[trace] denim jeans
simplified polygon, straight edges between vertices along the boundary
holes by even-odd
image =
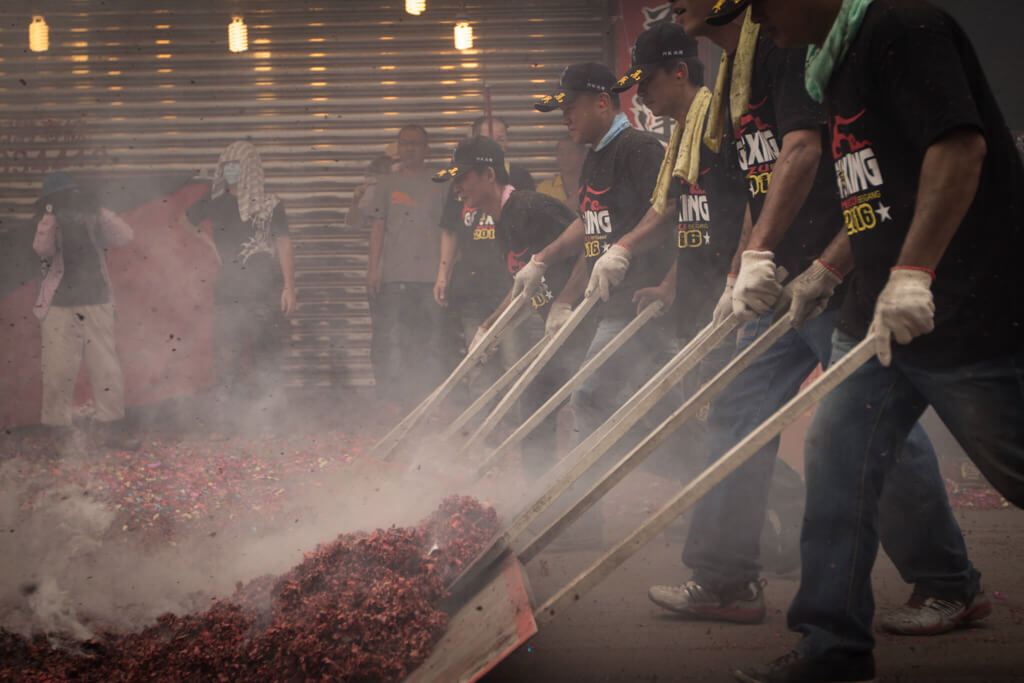
[[[378,398],[396,402],[407,408],[414,406],[439,384],[443,378],[440,335],[442,310],[433,297],[433,286],[429,283],[401,282],[382,283],[379,294],[371,300],[372,328],[371,359],[374,371]]]
[[[684,562],[694,570],[694,580],[717,590],[758,579],[758,548],[779,442],[778,436],[711,491],[697,504],[683,556]],[[800,386],[818,363],[828,366],[836,312],[828,312],[808,321],[804,328],[790,330],[723,391],[711,406],[708,422],[713,463],[797,393]],[[894,549],[893,560],[909,582],[931,578],[939,589],[954,584],[963,588],[972,575],[962,536],[949,508],[933,450],[922,428],[914,424],[916,416],[895,446],[894,452],[904,451],[899,478],[918,488],[919,503],[943,511],[919,529],[925,538],[915,538],[917,509],[902,495],[887,496],[883,502],[886,517],[914,522],[914,530],[886,542]],[[738,352],[750,345],[771,322],[771,313],[749,322],[742,331]]]
[[[583,320],[525,390],[520,402],[523,419],[527,419],[570,379],[579,368],[584,354],[590,345],[595,332],[595,323],[592,317]],[[560,458],[557,446],[557,424],[560,407],[550,414],[523,439],[520,450],[525,475],[530,482],[538,481]],[[527,320],[522,326],[534,325],[533,320]]]
[[[671,358],[665,352],[674,345],[669,331],[660,320],[651,320],[644,325],[573,393],[570,401],[575,417],[575,428],[571,442],[573,448],[595,431]],[[631,322],[631,318],[619,316],[605,316],[600,319],[584,360],[586,362],[600,351]],[[636,438],[630,439],[631,434],[623,438],[621,444],[636,442]],[[621,455],[625,452],[621,447],[611,451]],[[600,462],[611,464],[607,457]]]
[[[896,362],[886,369],[873,357],[824,399],[818,407],[806,441],[807,504],[801,538],[803,581],[787,615],[790,628],[806,635],[797,648],[811,656],[832,652],[863,652],[873,648],[871,626],[874,609],[870,577],[881,535],[884,549],[896,562],[897,547],[885,537],[895,529],[907,543],[899,558],[917,569],[915,592],[950,599],[968,599],[978,588],[978,577],[964,558],[968,580],[955,581],[952,571],[943,578],[941,557],[950,563],[961,550],[944,531],[950,513],[947,499],[926,498],[922,492],[942,485],[938,473],[919,468],[920,479],[907,476],[907,449],[899,446],[929,403],[984,475],[1012,504],[1024,506],[1024,351],[1013,355],[955,368],[929,369]],[[837,331],[834,337],[833,360],[842,357],[858,340]],[[893,516],[888,508],[892,498],[902,501],[903,516]]]

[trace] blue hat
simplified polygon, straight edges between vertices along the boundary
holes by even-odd
[[[63,171],[57,171],[50,174],[44,181],[42,187],[42,194],[44,197],[65,189],[77,188],[75,181],[71,175]]]

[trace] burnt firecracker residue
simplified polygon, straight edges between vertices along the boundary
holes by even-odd
[[[218,601],[205,612],[181,616],[166,613],[141,632],[128,634],[103,633],[84,643],[61,642],[60,634],[41,634],[29,639],[0,629],[0,680],[37,681],[296,681],[319,680],[348,681],[392,681],[402,679],[423,662],[447,625],[448,615],[438,609],[446,583],[480,552],[499,527],[496,512],[468,497],[451,496],[416,528],[392,528],[368,534],[346,534],[306,555],[301,563],[280,577],[263,576],[238,587],[230,600]]]

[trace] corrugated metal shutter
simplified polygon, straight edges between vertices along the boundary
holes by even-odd
[[[368,235],[343,228],[351,193],[369,161],[381,153],[404,123],[420,122],[430,129],[434,163],[439,163],[484,108],[484,84],[490,87],[493,110],[511,122],[509,156],[542,176],[553,169],[553,142],[564,130],[557,116],[533,113],[530,100],[552,86],[565,63],[604,59],[608,53],[606,3],[581,1],[470,2],[465,10],[476,31],[476,49],[462,53],[453,48],[452,28],[462,3],[428,1],[425,15],[407,16],[402,2],[335,1],[302,8],[285,1],[210,2],[48,1],[5,0],[0,10],[0,116],[4,143],[0,163],[0,213],[6,224],[27,216],[44,175],[54,168],[85,170],[115,178],[154,173],[210,173],[222,148],[237,138],[249,137],[262,152],[269,189],[285,199],[296,247],[300,310],[293,319],[288,365],[292,384],[372,384],[369,362],[370,325],[363,286]],[[28,51],[28,26],[33,14],[42,14],[50,28],[50,50],[39,54]],[[249,51],[233,55],[227,47],[227,25],[237,13],[248,26]]]

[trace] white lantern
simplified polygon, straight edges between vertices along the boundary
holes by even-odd
[[[245,52],[248,48],[248,42],[247,27],[241,16],[234,16],[228,28],[229,50],[234,53]]]
[[[43,16],[36,15],[30,24],[29,29],[29,46],[31,51],[36,52],[43,52],[48,50],[49,46],[49,28],[45,21]]]
[[[405,6],[405,10],[408,14],[417,16],[423,13],[426,8],[426,0],[406,0]]]
[[[474,37],[472,24],[467,21],[458,21],[454,27],[454,44],[456,49],[462,51],[472,49],[474,42]]]

